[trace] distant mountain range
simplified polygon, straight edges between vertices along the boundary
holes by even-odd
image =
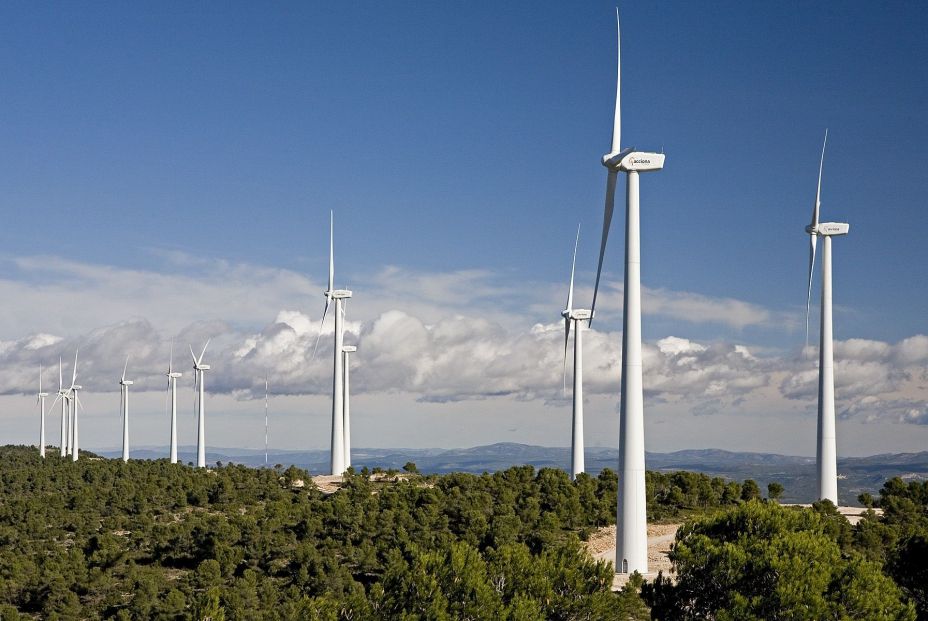
[[[815,498],[815,458],[760,453],[734,452],[715,449],[705,449],[646,454],[647,469],[661,471],[689,470],[736,480],[753,479],[765,490],[768,482],[777,481],[785,486],[784,502],[809,502]],[[426,473],[470,472],[474,473],[491,472],[517,465],[531,465],[535,467],[568,468],[570,449],[561,447],[547,447],[510,443],[497,444],[463,449],[417,449],[405,448],[383,449],[356,448],[351,452],[355,469],[364,468],[400,469],[408,462],[414,462],[420,471]],[[928,480],[928,452],[919,452],[839,459],[839,498],[842,504],[856,504],[856,496],[863,492],[876,493],[887,479],[898,476],[908,480]],[[328,471],[329,450],[284,451],[272,450],[269,454],[269,465],[295,465],[314,474]],[[264,450],[225,448],[210,448],[207,452],[207,463],[235,463],[256,467],[264,466]],[[606,448],[588,448],[586,452],[587,471],[595,476],[604,468],[617,469],[618,450]],[[133,459],[160,459],[167,455],[167,447],[146,447],[131,451]],[[179,447],[179,459],[185,463],[195,461],[195,447]],[[104,457],[120,457],[121,451],[98,451]]]

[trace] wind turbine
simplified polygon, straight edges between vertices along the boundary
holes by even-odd
[[[832,310],[832,270],[831,237],[849,234],[849,224],[832,222],[819,223],[822,172],[827,134],[826,130],[821,157],[816,195],[811,224],[805,228],[810,237],[809,284],[807,299],[807,344],[812,282],[817,237],[824,238],[824,250],[822,260],[821,320],[820,329],[818,407],[817,434],[817,460],[819,499],[828,499],[838,505],[834,387]]]
[[[343,382],[343,406],[344,414],[343,418],[344,442],[345,468],[351,467],[351,447],[350,424],[350,395],[349,372],[349,354],[353,353],[357,351],[357,346],[342,346],[344,371]]]
[[[317,338],[317,345],[322,332],[323,326],[331,301],[335,301],[334,323],[333,376],[332,422],[331,443],[331,475],[341,475],[346,471],[345,450],[345,437],[343,395],[343,300],[351,298],[353,293],[348,289],[334,289],[334,213],[330,212],[330,247],[329,258],[328,287],[324,293],[326,300],[324,311],[320,325],[320,332]]]
[[[127,356],[122,376],[119,382],[121,394],[121,398],[123,426],[122,460],[126,463],[129,459],[129,388],[134,382],[126,379],[126,374],[129,356]]]
[[[178,378],[182,377],[182,373],[173,371],[173,340],[172,340],[168,371],[166,375],[168,379],[168,385],[167,387],[170,392],[171,408],[170,431],[170,463],[177,464],[177,398],[176,383]]]
[[[42,377],[43,371],[40,364],[39,383],[39,390],[37,394],[37,403],[40,407],[40,418],[39,447],[40,457],[45,458],[46,454],[45,447],[45,400],[49,393],[42,391]]]
[[[621,149],[621,125],[620,86],[621,82],[620,31],[617,10],[617,57],[616,98],[611,151],[601,159],[608,172],[602,236],[591,316],[594,312],[606,246],[614,208],[614,197],[618,172],[627,172],[624,301],[619,453],[619,489],[617,507],[616,573],[647,573],[647,540],[641,334],[640,243],[639,210],[639,173],[662,170],[665,157],[663,153],[640,152],[632,148]]]
[[[59,356],[59,387],[56,399],[52,405],[52,410],[56,402],[61,399],[62,403],[61,418],[60,453],[61,458],[66,457],[68,448],[68,418],[70,410],[68,403],[68,392],[63,386],[62,360]]]
[[[74,364],[72,372],[72,382],[69,391],[71,399],[69,399],[71,424],[70,435],[70,451],[72,458],[72,462],[78,461],[79,449],[78,406],[82,410],[84,410],[77,393],[83,387],[76,384],[78,353],[76,349]]]
[[[204,385],[205,375],[205,371],[210,370],[210,366],[202,363],[204,355],[209,343],[209,338],[202,350],[199,358],[197,358],[193,351],[192,346],[190,346],[190,352],[193,359],[195,375],[195,389],[197,393],[197,422],[198,426],[197,447],[197,467],[202,468],[206,468],[205,449],[205,389]]]
[[[565,323],[564,362],[564,383],[566,392],[566,376],[568,345],[572,322],[576,325],[574,340],[574,368],[572,436],[571,453],[571,478],[575,480],[578,475],[585,471],[583,417],[582,364],[582,323],[592,318],[591,310],[573,308],[574,277],[577,247],[579,241],[580,227],[578,227],[573,256],[569,289],[566,307],[562,313]]]

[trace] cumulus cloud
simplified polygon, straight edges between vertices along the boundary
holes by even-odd
[[[135,391],[163,390],[172,340],[175,365],[191,383],[189,345],[198,351],[211,338],[205,360],[213,366],[207,377],[207,390],[246,399],[262,395],[265,374],[274,394],[298,395],[330,393],[333,346],[331,314],[320,337],[321,285],[293,271],[191,258],[174,252],[166,256],[164,270],[157,272],[122,269],[39,257],[14,260],[18,276],[0,281],[0,294],[17,301],[0,322],[0,334],[15,336],[0,342],[0,395],[33,392],[40,363],[47,367],[46,385],[57,384],[57,357],[63,356],[65,381],[69,381],[74,352],[79,346],[79,382],[90,392],[114,392],[127,354]],[[388,267],[370,277],[358,279],[359,294],[350,302],[345,321],[345,342],[360,349],[351,361],[354,393],[401,393],[425,402],[450,402],[504,397],[562,403],[563,325],[551,310],[563,302],[560,288],[550,284],[506,283],[496,274],[475,270],[433,274]],[[670,336],[643,345],[645,392],[649,402],[675,404],[701,416],[735,409],[746,400],[764,400],[772,410],[799,400],[814,404],[817,391],[816,349],[807,347],[798,358],[744,344]],[[845,417],[920,424],[926,422],[926,385],[928,381],[928,336],[916,335],[894,344],[853,338],[835,343],[836,383],[839,409]],[[787,315],[737,300],[655,289],[645,291],[645,311],[692,323],[715,322],[734,327],[787,323]],[[584,329],[584,377],[586,395],[619,395],[621,369],[621,333],[609,330],[610,322],[597,322],[593,329]],[[601,304],[606,314],[620,310],[621,287],[608,285]]]
[[[842,418],[856,418],[869,422],[884,420],[892,422],[928,424],[928,390],[925,385],[928,368],[928,336],[916,335],[893,344],[880,341],[856,339],[835,342],[834,353],[836,404]],[[814,402],[818,391],[817,348],[806,347],[800,362],[805,367],[800,371],[787,374],[780,384],[781,393],[788,399],[802,399]]]

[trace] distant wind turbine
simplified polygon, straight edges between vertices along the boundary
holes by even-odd
[[[582,348],[582,323],[590,319],[592,315],[590,310],[573,308],[574,278],[577,248],[579,241],[580,227],[578,227],[572,263],[569,289],[566,307],[562,313],[565,323],[564,358],[564,386],[566,392],[566,377],[568,345],[572,322],[576,326],[574,340],[573,416],[572,421],[571,467],[571,478],[575,479],[581,473],[585,471],[583,412]]]
[[[807,344],[813,272],[817,237],[824,237],[824,249],[822,263],[821,318],[820,331],[817,441],[818,499],[827,499],[838,505],[834,384],[832,309],[832,266],[831,237],[849,234],[849,224],[832,222],[819,223],[822,172],[827,134],[826,130],[820,163],[816,195],[811,222],[806,231],[810,236],[809,278],[807,300]]]
[[[69,390],[71,398],[70,401],[71,433],[71,444],[70,451],[72,458],[72,462],[78,461],[79,453],[79,435],[78,406],[83,412],[83,406],[77,394],[83,387],[76,383],[78,364],[78,352],[76,349],[74,364],[72,372],[72,382]]]
[[[608,172],[602,238],[591,315],[595,308],[605,251],[614,208],[614,197],[618,172],[627,172],[625,266],[619,458],[619,483],[617,517],[616,566],[617,573],[648,573],[647,539],[641,330],[639,191],[639,173],[662,170],[665,157],[663,153],[638,152],[633,148],[621,149],[621,110],[620,87],[621,83],[620,32],[617,10],[617,37],[618,43],[615,111],[611,151],[601,159]]]
[[[204,384],[205,376],[205,371],[210,370],[210,366],[202,363],[204,355],[209,343],[208,339],[202,350],[199,358],[197,358],[193,351],[192,346],[190,346],[190,352],[193,359],[195,375],[195,389],[197,393],[197,423],[198,427],[197,446],[197,467],[202,468],[206,468],[205,447],[205,388]]]
[[[182,373],[173,371],[173,350],[174,344],[172,340],[168,371],[166,375],[168,379],[167,387],[170,393],[171,414],[170,423],[170,463],[177,464],[177,396],[176,383],[178,378],[182,377]]]
[[[343,418],[344,438],[344,445],[345,465],[346,469],[352,466],[351,457],[350,412],[349,354],[358,351],[356,346],[347,345],[342,347],[344,372],[343,381],[343,408],[344,414]]]
[[[134,382],[126,379],[126,375],[129,358],[127,355],[122,376],[119,382],[121,395],[121,399],[123,426],[122,460],[126,463],[129,459],[129,388]]]
[[[328,288],[324,293],[326,301],[317,339],[317,345],[322,332],[323,326],[331,301],[335,300],[334,325],[332,422],[331,445],[331,475],[341,475],[346,471],[343,395],[343,301],[352,297],[352,291],[345,289],[334,289],[334,213],[330,212],[330,243],[328,281]]]
[[[45,458],[46,454],[45,446],[46,444],[45,434],[46,430],[45,421],[45,416],[46,412],[45,407],[45,401],[48,396],[48,392],[43,392],[42,387],[42,380],[43,370],[40,364],[39,381],[39,390],[37,394],[37,404],[40,408],[40,420],[39,447],[40,457]]]
[[[68,418],[70,410],[68,403],[68,392],[63,386],[62,360],[59,356],[59,387],[57,395],[50,409],[53,409],[55,404],[60,398],[62,402],[61,417],[60,452],[60,458],[66,457],[68,448]]]

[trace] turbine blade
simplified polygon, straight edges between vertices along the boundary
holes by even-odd
[[[129,358],[128,354],[125,362],[124,369],[124,370],[122,374],[122,381],[125,381],[126,374],[127,370],[128,360],[129,362]]]
[[[328,280],[328,287],[329,291],[334,290],[334,212],[330,210],[330,236]]]
[[[566,396],[566,371],[568,351],[568,346],[571,320],[568,314],[565,318],[565,334],[564,347],[563,370],[563,391]]]
[[[825,134],[820,162],[820,166],[814,207],[813,212],[812,227],[818,226],[819,221],[821,188],[821,186],[824,156],[827,142],[827,128]]]
[[[616,86],[616,95],[612,144],[612,153],[618,153],[621,149],[621,101],[620,97],[621,75],[621,56],[620,52],[621,44],[619,13],[618,8],[616,8],[617,46],[617,63]]]
[[[614,209],[614,200],[617,177],[617,171],[609,169],[607,180],[607,185],[602,235],[594,292],[593,301],[591,307],[591,316],[588,324],[591,325],[593,319],[601,276],[602,268],[607,241]]]
[[[201,364],[206,350],[211,340],[209,337],[201,352],[199,359],[197,361],[197,365]]]
[[[74,394],[74,395],[76,402],[79,407],[81,411],[84,411],[84,408],[78,396],[76,390]]]
[[[59,360],[59,391],[64,388],[63,387],[63,383],[62,364],[62,359],[60,355]]]
[[[193,361],[195,368],[197,365],[197,359],[195,354],[193,350],[192,349],[192,345],[189,345],[190,351]]]
[[[72,388],[76,383],[77,366],[78,356],[78,351],[76,348],[75,357],[73,370],[72,377]]]
[[[40,364],[39,381],[39,393],[43,392],[42,391],[42,367]]]
[[[806,346],[809,345],[810,316],[810,311],[812,287],[814,268],[814,263],[816,248],[817,235],[813,234],[810,237],[810,249],[809,262],[808,283],[807,304],[806,327]]]
[[[174,343],[174,339],[172,338],[170,351],[169,366],[169,374],[172,373],[173,369],[173,355]]]
[[[566,307],[567,312],[572,311],[574,287],[574,281],[576,257],[579,239],[580,230],[580,226],[578,223],[578,228],[573,255],[570,280],[568,296]]]
[[[53,401],[50,407],[49,408],[49,413],[53,410],[55,405],[58,401],[58,400],[62,398],[62,395],[59,393]]]
[[[323,315],[320,324],[320,326],[314,346],[311,358],[312,361],[314,359],[321,336],[323,330],[324,322],[328,312],[330,303],[330,298],[327,296]]]

